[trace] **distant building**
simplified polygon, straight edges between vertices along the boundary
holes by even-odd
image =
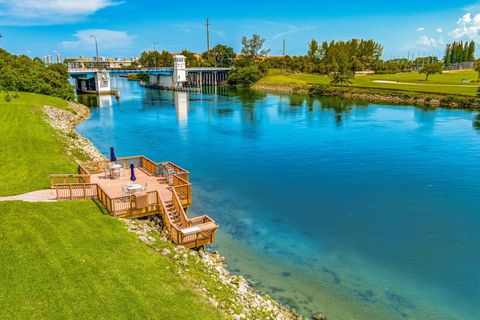
[[[52,57],[51,55],[47,55],[43,57],[43,62],[46,64],[52,64]]]
[[[56,63],[60,63],[64,62],[62,60],[61,54],[59,53],[58,53],[56,55]]]
[[[116,69],[127,68],[135,61],[129,60],[123,60],[120,58],[113,58],[99,57],[97,62],[95,56],[91,59],[79,56],[81,57],[75,58],[66,58],[65,61],[69,69],[99,68],[108,69]]]

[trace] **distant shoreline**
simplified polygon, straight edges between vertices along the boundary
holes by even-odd
[[[480,101],[473,97],[469,97],[458,95],[443,95],[421,92],[404,91],[400,90],[371,88],[357,87],[345,87],[342,89],[336,86],[324,85],[299,85],[284,83],[280,84],[264,82],[252,85],[252,89],[267,92],[290,94],[300,94],[314,96],[326,96],[371,102],[376,102],[398,104],[402,104],[414,106],[445,107],[446,108],[459,108],[476,109],[480,108]]]

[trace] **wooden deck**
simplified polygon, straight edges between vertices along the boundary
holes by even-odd
[[[136,156],[117,159],[116,163],[121,165],[120,177],[112,180],[107,173],[108,161],[102,161],[83,163],[79,164],[79,174],[54,174],[50,176],[51,182],[51,188],[55,189],[57,200],[69,200],[95,198],[99,199],[108,211],[115,216],[125,218],[136,218],[160,214],[164,222],[172,241],[190,248],[195,248],[214,242],[214,234],[218,226],[215,221],[208,216],[203,216],[189,219],[184,210],[191,205],[191,185],[189,181],[189,172],[182,168],[170,162],[156,163],[143,156]],[[128,194],[123,190],[130,180],[130,164],[134,165],[135,169],[136,183],[146,187],[139,193]]]

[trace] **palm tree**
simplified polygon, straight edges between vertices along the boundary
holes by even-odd
[[[352,72],[346,68],[340,68],[338,71],[333,74],[332,79],[330,83],[334,85],[338,85],[338,83],[343,91],[343,89],[344,85],[348,85],[352,84],[351,77],[352,79]]]

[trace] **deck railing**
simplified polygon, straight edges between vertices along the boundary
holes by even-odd
[[[172,191],[172,199],[176,210],[182,222],[183,227],[179,227],[176,225],[172,225],[173,227],[171,233],[172,239],[177,243],[189,247],[198,247],[205,244],[214,242],[214,233],[218,228],[218,224],[212,219],[206,215],[190,219],[186,215],[181,205],[180,200],[174,188]]]
[[[190,206],[192,202],[191,187],[191,183],[183,179],[177,175],[175,175],[177,174],[173,175],[173,188],[176,192],[183,206],[184,207],[188,207]]]
[[[170,175],[172,202],[181,222],[177,225],[172,222],[158,191],[148,191],[146,200],[138,198],[139,194],[124,195],[119,197],[112,197],[98,184],[91,184],[91,175],[105,172],[108,168],[109,161],[105,160],[81,163],[78,168],[79,174],[64,174],[50,175],[51,188],[56,190],[57,200],[97,198],[111,214],[120,217],[142,217],[160,212],[167,228],[171,239],[174,243],[183,245],[190,248],[197,247],[214,242],[214,234],[218,226],[214,220],[207,216],[202,216],[189,219],[184,209],[192,204],[191,187],[189,180],[189,172],[181,167],[171,162],[156,163],[145,156],[134,156],[132,157],[120,158],[115,162],[127,170],[132,162],[135,168],[140,168],[149,174],[156,176],[162,174],[166,176]]]
[[[148,171],[150,173],[154,175],[156,175],[158,174],[157,169],[158,164],[154,162],[148,158],[144,156],[142,156],[141,159],[141,167]]]
[[[169,165],[175,172],[175,174],[179,176],[181,178],[187,181],[189,181],[189,172],[181,167],[169,161],[163,163],[163,166]]]
[[[88,199],[97,197],[97,193],[98,187],[96,184],[84,183],[70,183],[66,184],[57,184],[53,187],[56,192],[56,198],[60,200]]]
[[[48,177],[50,177],[50,187],[53,188],[57,185],[64,184],[73,184],[90,183],[90,175],[84,174],[52,174]]]
[[[88,175],[100,173],[104,172],[108,166],[109,162],[110,161],[104,160],[98,160],[100,161],[84,162],[79,164],[79,173]]]

